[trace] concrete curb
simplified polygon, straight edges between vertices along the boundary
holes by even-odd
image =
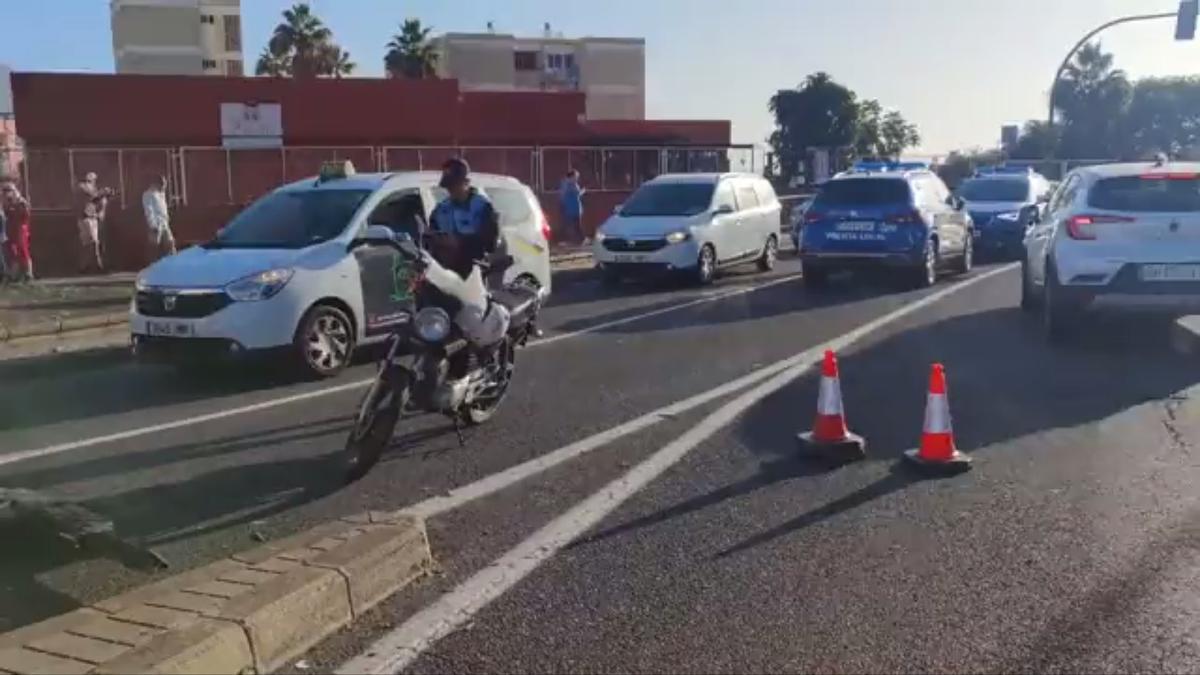
[[[0,635],[0,673],[265,673],[279,668],[390,595],[427,573],[433,563],[423,521],[408,515],[371,513],[335,521],[53,618]]]
[[[125,323],[128,319],[128,311],[78,317],[54,317],[48,320],[13,326],[0,325],[0,342],[23,338],[53,336],[68,332],[108,327]]]

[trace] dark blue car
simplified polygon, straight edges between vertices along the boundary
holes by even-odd
[[[869,267],[882,269],[918,286],[932,286],[942,270],[964,273],[971,269],[974,242],[971,223],[960,200],[953,196],[938,176],[926,168],[907,164],[872,164],[839,174],[826,184],[805,214],[799,252],[804,280],[808,286],[822,286],[830,274],[846,269]]]
[[[1026,169],[1017,169],[1012,171],[999,170],[985,171],[964,182],[958,189],[958,196],[964,201],[973,221],[977,235],[976,247],[978,252],[1014,259],[1020,258],[1024,250],[1023,241],[1027,228],[1036,221],[1049,198],[1052,186],[1047,179]]]

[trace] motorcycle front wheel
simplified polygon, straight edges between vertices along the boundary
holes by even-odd
[[[515,369],[515,356],[513,340],[505,338],[498,348],[494,361],[487,366],[488,385],[476,396],[475,400],[465,406],[464,418],[470,425],[480,425],[489,420],[498,409],[506,395]]]
[[[346,468],[345,479],[347,483],[359,480],[378,462],[391,440],[396,426],[409,398],[409,375],[401,370],[390,370],[380,374],[372,384],[361,404],[346,445]]]

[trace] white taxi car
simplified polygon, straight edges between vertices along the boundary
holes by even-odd
[[[139,358],[189,364],[205,356],[224,356],[278,349],[289,350],[314,376],[330,377],[347,366],[356,347],[384,340],[398,322],[407,320],[404,303],[396,291],[395,252],[384,246],[365,246],[348,253],[347,245],[369,225],[384,225],[415,236],[445,193],[437,185],[441,174],[434,172],[356,174],[348,165],[323,166],[321,175],[280,187],[243,210],[209,242],[156,262],[139,275],[130,317],[133,350]],[[535,196],[526,185],[510,177],[473,172],[471,183],[493,201],[514,264],[505,274],[506,283],[522,278],[548,297],[551,287],[547,221]]]
[[[1050,200],[1045,217],[1036,222],[1025,237],[1026,255],[1022,262],[1022,307],[1030,311],[1040,308],[1048,337],[1057,340],[1067,335],[1087,309],[1151,309],[1185,311],[1200,308],[1200,163],[1161,162],[1100,165],[1078,168],[1069,173]]]

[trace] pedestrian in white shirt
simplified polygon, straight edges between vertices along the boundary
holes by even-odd
[[[143,195],[142,202],[148,229],[148,234],[152,257],[156,259],[176,253],[176,245],[170,227],[169,214],[166,196],[167,179],[161,176],[154,179]]]

